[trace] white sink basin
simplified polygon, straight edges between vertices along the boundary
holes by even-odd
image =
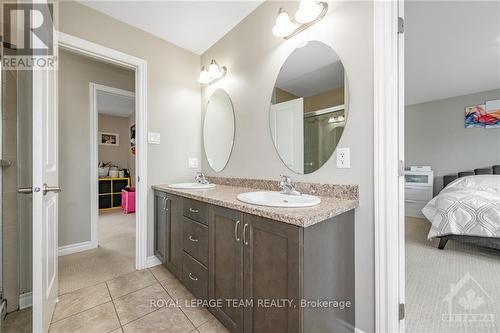
[[[214,184],[209,184],[191,183],[175,183],[177,184],[172,184],[168,185],[168,187],[176,189],[188,189],[192,190],[199,189],[208,189],[216,187],[216,185]]]
[[[317,205],[321,202],[320,198],[315,196],[309,195],[291,195],[281,194],[280,192],[266,191],[262,191],[260,192],[250,192],[242,193],[237,196],[237,199],[243,202],[257,205],[274,207],[293,208],[308,207]]]

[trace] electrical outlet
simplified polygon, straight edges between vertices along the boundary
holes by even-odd
[[[337,148],[337,168],[350,168],[350,148]]]
[[[189,168],[195,169],[199,167],[198,158],[189,158],[188,161]]]

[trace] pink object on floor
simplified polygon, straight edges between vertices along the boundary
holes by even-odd
[[[123,189],[121,193],[121,199],[122,197],[121,204],[123,213],[127,214],[130,213],[135,212],[135,189],[136,188],[132,187],[131,188]]]

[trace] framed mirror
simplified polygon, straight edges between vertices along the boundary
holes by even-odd
[[[214,171],[219,172],[223,170],[227,163],[231,154],[233,146],[235,131],[235,117],[232,102],[228,94],[223,89],[217,89],[211,96],[208,103],[203,126],[203,140],[206,157],[210,166]]]
[[[342,135],[347,120],[347,102],[348,88],[346,82],[344,67],[336,52],[330,46],[318,41],[310,41],[301,45],[291,53],[282,66],[273,89],[269,118],[271,133],[275,147],[283,163],[291,170],[299,174],[307,174],[318,170],[333,154]]]

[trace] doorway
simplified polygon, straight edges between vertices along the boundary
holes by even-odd
[[[136,146],[135,71],[130,69],[66,50],[62,47],[59,52],[59,159],[60,171],[59,184],[65,191],[59,199],[59,293],[62,294],[101,283],[120,275],[133,272],[136,267],[136,245],[135,190]]]

